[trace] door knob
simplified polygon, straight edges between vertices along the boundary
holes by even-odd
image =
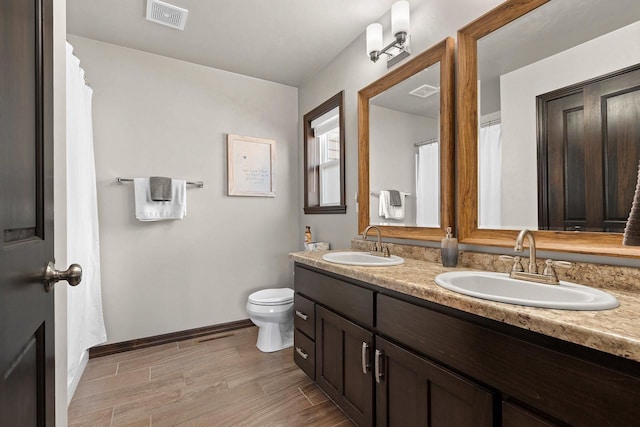
[[[82,281],[82,267],[78,264],[71,264],[67,270],[63,271],[56,270],[53,262],[49,261],[45,267],[43,281],[46,291],[49,292],[53,289],[54,284],[61,280],[65,280],[72,286],[76,286]]]

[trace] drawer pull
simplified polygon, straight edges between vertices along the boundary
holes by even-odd
[[[303,351],[300,347],[296,347],[295,349],[298,354],[304,359],[306,360],[308,358],[308,354]]]
[[[297,316],[303,320],[308,320],[308,315],[305,314],[300,311],[296,310],[295,312],[296,316]]]
[[[375,377],[376,383],[378,383],[379,384],[381,379],[384,375],[381,368],[382,362],[383,353],[380,351],[376,349],[375,352]]]
[[[370,367],[368,353],[369,346],[368,343],[364,342],[362,344],[362,356],[361,354],[362,360],[362,370],[363,374],[367,374]]]

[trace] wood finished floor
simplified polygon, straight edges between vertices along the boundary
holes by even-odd
[[[261,353],[255,346],[258,328],[252,327],[231,332],[91,359],[82,377],[69,408],[69,426],[127,426],[131,427],[182,426],[333,426],[346,427],[354,425],[341,411],[293,362],[293,349],[272,353]]]

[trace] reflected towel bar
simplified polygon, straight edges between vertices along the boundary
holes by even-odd
[[[191,185],[197,186],[199,188],[203,188],[204,186],[204,182],[202,181],[187,181],[186,184]],[[125,182],[133,182],[133,178],[126,178],[116,177],[116,183],[121,184]]]

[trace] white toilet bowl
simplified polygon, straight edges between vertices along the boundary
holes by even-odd
[[[259,329],[257,343],[256,345],[259,350],[265,352],[273,352],[293,346],[293,307],[294,291],[289,288],[279,288],[277,289],[266,289],[255,292],[249,296],[246,307],[250,319]]]

